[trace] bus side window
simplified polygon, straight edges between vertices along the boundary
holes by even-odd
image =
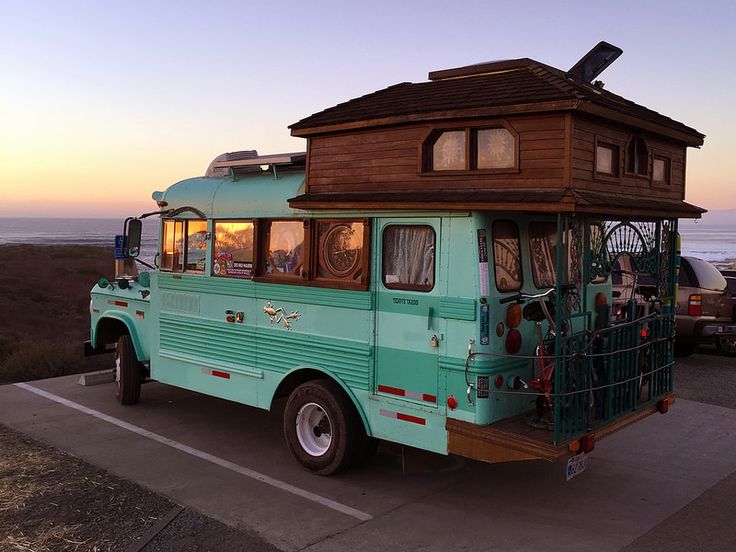
[[[286,278],[306,278],[308,274],[308,253],[305,249],[306,238],[305,221],[300,220],[274,220],[266,221],[263,226],[264,232],[263,262],[261,266],[265,269],[265,275]]]
[[[523,281],[520,251],[520,242],[518,226],[512,221],[501,220],[493,222],[492,229],[495,280],[497,289],[501,292],[509,292],[521,290]]]
[[[243,278],[253,278],[254,244],[254,224],[252,220],[238,220],[236,221],[215,221],[214,226],[214,240],[212,274],[215,276]]]
[[[163,220],[163,232],[161,262],[161,270],[166,271],[181,271],[183,259],[182,249],[183,239],[183,228],[184,222],[180,220]]]
[[[421,225],[390,225],[385,228],[383,234],[383,246],[382,257],[383,261],[382,274],[383,283],[386,288],[395,289],[427,292],[433,290],[435,278],[435,231],[431,226]]]
[[[205,268],[206,249],[207,237],[207,222],[203,220],[191,220],[186,222],[186,252],[184,270],[188,272],[203,272]]]
[[[161,259],[161,271],[180,272],[184,271],[199,272],[204,271],[207,225],[205,220],[164,220]]]

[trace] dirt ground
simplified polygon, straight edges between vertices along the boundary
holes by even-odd
[[[33,441],[0,425],[0,550],[45,552],[58,551],[122,551],[132,542],[141,536],[175,505],[165,498],[96,468],[66,453]]]
[[[273,552],[278,550],[257,536],[232,528],[198,513],[181,507],[164,497],[93,466],[69,454],[39,443],[0,425],[0,550],[4,552],[87,552],[120,551],[141,548],[141,552],[180,552],[195,551],[234,552],[238,551]]]

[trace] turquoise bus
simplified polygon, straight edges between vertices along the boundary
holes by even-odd
[[[581,470],[596,440],[655,411],[665,412],[672,399],[672,350],[676,220],[664,218],[607,219],[602,216],[520,211],[381,209],[347,210],[290,208],[287,200],[304,193],[305,154],[262,156],[247,153],[220,156],[203,177],[186,179],[152,195],[161,210],[127,220],[115,279],[102,279],[91,291],[91,339],[86,345],[87,354],[107,352],[114,343],[117,400],[126,405],[139,402],[142,383],[152,380],[264,409],[286,396],[283,429],[288,448],[300,464],[326,476],[367,459],[380,439],[442,454],[456,454],[489,462],[539,459],[568,461],[568,476]],[[642,300],[617,296],[610,275],[624,252],[653,277],[646,314],[637,306]],[[156,264],[138,273],[129,262],[140,254],[141,217],[160,218]]]

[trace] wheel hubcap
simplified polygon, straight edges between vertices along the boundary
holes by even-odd
[[[329,448],[332,441],[332,432],[331,423],[329,417],[323,408],[316,403],[307,403],[300,408],[297,414],[296,421],[296,434],[299,442],[303,450],[311,456],[316,457],[320,456],[326,453]]]

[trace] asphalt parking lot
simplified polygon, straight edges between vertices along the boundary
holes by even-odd
[[[670,550],[732,550],[736,545],[736,531],[726,515],[733,509],[736,463],[736,361],[704,352],[678,362],[676,392],[679,398],[666,415],[655,415],[598,443],[585,473],[566,484],[563,465],[540,462],[488,465],[452,457],[405,475],[395,449],[384,446],[368,465],[337,477],[323,478],[304,471],[289,456],[281,436],[280,410],[270,413],[155,383],[144,386],[141,402],[132,408],[116,404],[110,384],[91,387],[79,387],[76,376],[34,382],[27,386],[0,386],[0,422],[171,498],[178,503],[237,528],[243,528],[283,550],[511,550],[647,550],[664,545]]]

